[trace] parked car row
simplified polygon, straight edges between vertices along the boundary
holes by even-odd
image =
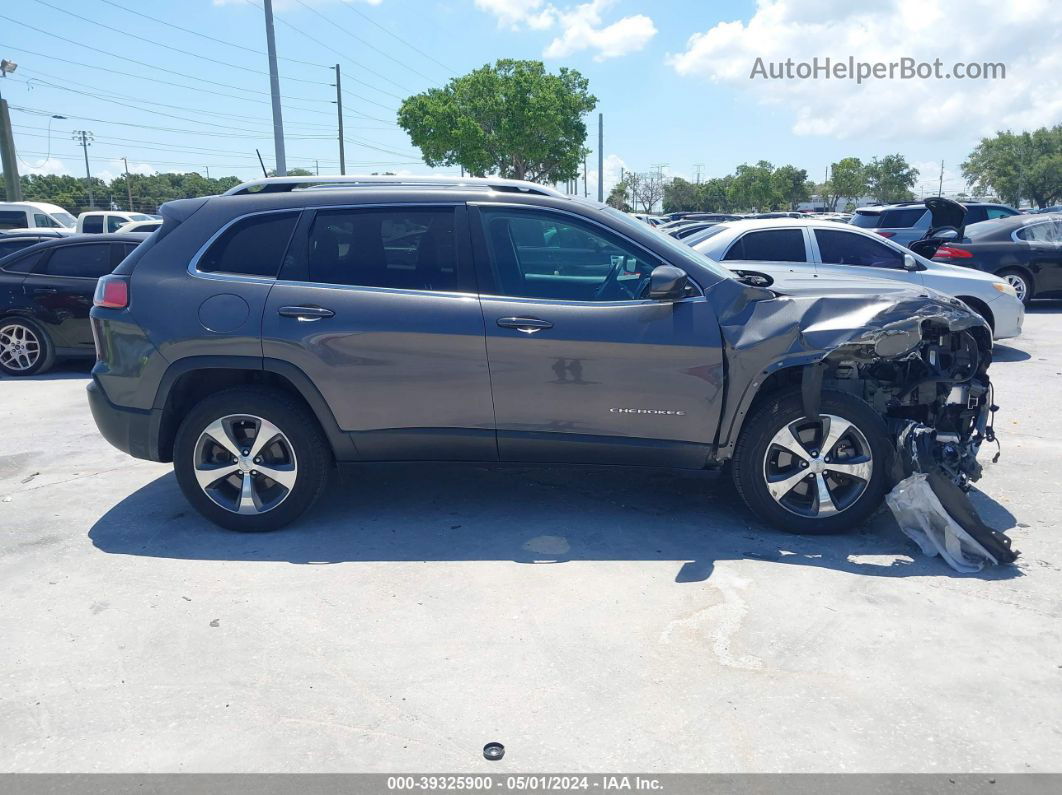
[[[80,213],[76,218],[58,206],[42,202],[0,202],[0,233],[11,232],[40,232],[48,230],[58,234],[95,234],[140,231],[152,231],[162,225],[160,216],[143,213],[106,210],[91,210]]]

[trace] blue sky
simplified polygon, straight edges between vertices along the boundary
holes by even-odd
[[[621,167],[643,171],[662,163],[670,174],[692,177],[699,162],[704,176],[724,175],[743,162],[793,163],[819,181],[832,160],[902,152],[924,172],[918,182],[935,185],[941,159],[945,161],[945,190],[960,190],[959,165],[982,134],[1062,122],[1060,29],[1047,2],[1024,0],[1003,11],[998,3],[884,0],[869,6],[833,0],[764,0],[760,2],[601,0],[569,3],[546,0],[275,0],[277,38],[288,149],[288,165],[338,172],[331,64],[342,64],[349,172],[426,170],[393,116],[400,99],[501,57],[544,58],[549,67],[572,66],[587,76],[605,119],[606,182],[612,183]],[[0,54],[20,65],[0,86],[11,107],[21,172],[84,174],[80,148],[71,140],[72,129],[91,129],[96,140],[88,150],[93,173],[107,178],[120,172],[123,154],[134,171],[191,171],[251,178],[259,173],[254,148],[273,166],[263,15],[257,0],[113,0],[10,0],[0,7]],[[887,61],[905,56],[1005,62],[1008,77],[995,81],[883,80],[857,85],[852,81],[756,81],[747,77],[756,58],[810,60],[813,56]],[[134,11],[219,39],[213,41],[152,21]],[[596,117],[589,144],[596,150]]]

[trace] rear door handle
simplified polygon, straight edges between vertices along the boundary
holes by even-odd
[[[291,317],[303,322],[317,321],[326,318],[331,318],[336,314],[332,310],[318,306],[283,306],[278,309],[278,315],[285,317]]]
[[[531,334],[543,329],[548,329],[553,327],[553,323],[549,321],[532,317],[505,317],[497,319],[497,326],[505,328],[512,328],[525,333]]]
[[[58,292],[56,288],[35,288],[33,291],[34,294],[54,294]]]

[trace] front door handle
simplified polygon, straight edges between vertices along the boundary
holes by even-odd
[[[278,309],[278,315],[285,317],[291,317],[303,322],[317,321],[326,318],[331,318],[336,314],[332,310],[318,306],[283,306]]]
[[[504,317],[497,320],[497,326],[505,328],[512,328],[525,333],[531,334],[543,329],[548,329],[553,327],[553,322],[532,317]]]
[[[58,292],[56,288],[35,288],[33,291],[34,294],[55,294]]]

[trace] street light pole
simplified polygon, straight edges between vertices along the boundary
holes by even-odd
[[[22,201],[21,184],[17,169],[17,162],[8,106],[6,101],[0,95],[0,163],[3,169],[7,201]],[[15,71],[18,65],[11,61],[5,59],[0,62],[0,73],[5,79],[8,73]]]
[[[286,176],[286,163],[283,124],[279,88],[279,80],[277,64],[272,5],[272,0],[263,0],[269,68],[276,165],[276,175],[281,176]]]

